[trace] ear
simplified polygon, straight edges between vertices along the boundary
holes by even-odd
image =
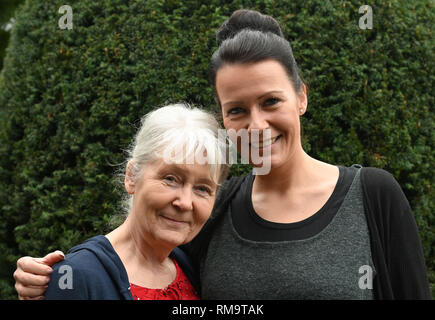
[[[302,86],[298,93],[297,92],[297,96],[299,103],[299,110],[302,110],[302,112],[300,112],[300,116],[301,115],[305,113],[307,109],[308,101],[305,84],[302,84]]]
[[[130,160],[127,165],[125,177],[124,182],[125,187],[126,191],[130,194],[134,194],[135,192],[135,181],[133,173],[134,171],[134,164],[133,160]]]

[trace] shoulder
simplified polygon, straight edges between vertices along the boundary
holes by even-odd
[[[233,176],[226,180],[222,185],[219,190],[219,195],[222,195],[220,196],[227,194],[233,190],[238,186],[246,179],[251,175],[249,174],[247,174],[243,176]]]
[[[391,182],[392,180],[396,181],[395,180],[392,174],[387,171],[383,169],[372,167],[364,167],[362,171],[362,175],[364,175],[368,180],[367,182],[372,184],[372,186],[376,184],[377,183],[382,183],[386,180]]]
[[[243,182],[250,174],[243,176],[234,176],[226,180],[219,188],[211,215],[206,224],[207,225],[217,217],[221,215],[225,211],[234,195],[240,190],[240,186]]]
[[[371,196],[379,196],[400,197],[405,196],[399,184],[392,174],[387,171],[383,169],[376,168],[370,167],[364,167],[361,172],[361,179],[363,186],[368,194]]]
[[[363,192],[365,205],[370,213],[376,216],[383,217],[384,220],[391,223],[394,221],[401,221],[405,217],[411,219],[412,213],[410,206],[405,194],[397,181],[392,174],[382,169],[368,167],[361,169],[361,181]]]
[[[49,285],[45,294],[46,299],[88,299],[92,296],[93,288],[106,288],[111,279],[108,276],[107,267],[104,261],[104,257],[96,252],[98,249],[98,238],[94,237],[79,245],[74,247],[69,251],[64,260],[54,265]]]
[[[58,263],[53,266],[53,271],[66,268],[63,266],[71,266],[76,272],[80,272],[81,274],[85,275],[89,273],[91,276],[98,273],[99,268],[103,267],[103,265],[96,255],[92,252],[88,250],[84,249],[79,251],[73,252],[66,255],[64,260]]]
[[[243,182],[246,179],[251,175],[249,174],[242,176],[234,176],[228,179],[220,186],[217,197],[217,203],[227,200],[233,196],[236,191],[238,191],[240,186]]]
[[[106,237],[102,235],[100,235],[88,239],[82,243],[70,249],[66,255],[65,259],[59,267],[63,265],[68,264],[75,267],[76,270],[84,274],[90,273],[91,275],[99,273],[100,269],[109,261],[113,259],[112,255],[116,255],[110,243]]]
[[[64,260],[54,265],[49,284],[44,298],[49,300],[54,299],[87,299],[88,287],[89,279],[93,279],[98,273],[99,268],[94,268],[98,263],[92,255],[92,253],[91,253],[84,250],[70,254],[67,254]]]

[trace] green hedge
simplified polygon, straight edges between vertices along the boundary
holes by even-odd
[[[432,0],[371,1],[373,12],[373,30],[361,30],[358,26],[360,1],[301,0],[297,1],[177,1],[134,0],[66,1],[73,9],[73,30],[60,30],[58,9],[65,1],[28,1],[18,9],[0,80],[0,298],[15,299],[12,274],[17,258],[24,255],[40,256],[54,249],[66,250],[87,238],[103,232],[110,216],[117,212],[120,195],[113,176],[135,131],[140,117],[153,108],[171,102],[186,101],[214,108],[214,99],[207,80],[209,59],[216,46],[213,32],[237,8],[252,8],[274,16],[281,22],[309,88],[309,108],[303,119],[305,149],[313,156],[326,162],[345,165],[356,163],[384,168],[393,174],[402,186],[413,208],[421,236],[431,281],[435,285],[435,256],[433,166],[435,158],[434,97],[434,51],[433,32],[434,10]],[[243,174],[247,168],[234,167],[231,174]]]
[[[2,0],[0,3],[0,72],[3,66],[3,61],[5,53],[5,50],[9,41],[10,34],[8,25],[14,15],[15,10],[20,4],[24,2],[24,0]]]

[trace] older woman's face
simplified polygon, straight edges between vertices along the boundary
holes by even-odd
[[[222,108],[224,125],[227,130],[233,129],[237,132],[241,129],[245,129],[249,132],[254,129],[261,131],[267,129],[271,129],[271,140],[264,142],[262,150],[269,149],[271,156],[271,168],[278,167],[290,160],[293,154],[301,149],[300,136],[300,115],[305,112],[307,105],[307,99],[304,86],[304,91],[296,94],[285,70],[280,63],[274,60],[267,60],[251,64],[232,64],[224,66],[217,72],[216,81],[216,89]]]
[[[146,166],[141,178],[132,185],[134,194],[132,212],[134,216],[138,229],[146,239],[151,239],[170,246],[177,246],[188,242],[195,237],[211,214],[215,199],[216,185],[211,178],[208,165],[192,164],[167,164],[163,160],[159,160]],[[126,184],[127,191],[131,193]]]

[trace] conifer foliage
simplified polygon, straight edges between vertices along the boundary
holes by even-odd
[[[386,169],[398,180],[409,200],[419,228],[431,281],[435,284],[435,218],[433,166],[435,162],[434,79],[433,2],[429,0],[370,1],[374,16],[372,29],[359,28],[361,1],[328,1],[320,0],[280,1],[120,0],[87,1],[83,0],[27,1],[18,9],[0,80],[0,298],[15,299],[12,274],[17,258],[24,255],[42,256],[55,249],[66,250],[94,235],[104,233],[110,217],[118,212],[121,193],[113,177],[135,132],[140,117],[154,108],[172,102],[185,101],[216,110],[213,91],[208,82],[208,66],[211,55],[216,48],[215,31],[233,11],[242,8],[255,9],[275,17],[282,25],[308,87],[309,111],[303,116],[304,148],[312,156],[326,162],[344,165],[358,164]],[[62,15],[58,10],[64,3],[72,7],[73,29],[60,29],[58,22]],[[243,174],[248,168],[234,167],[231,174]]]

